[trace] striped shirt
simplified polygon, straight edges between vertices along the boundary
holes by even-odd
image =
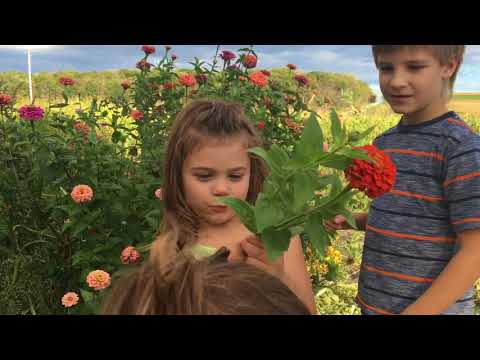
[[[429,288],[458,250],[457,234],[467,229],[480,229],[480,139],[456,113],[449,112],[437,118],[417,125],[406,126],[400,123],[375,139],[374,145],[388,153],[397,168],[397,179],[393,189],[388,193],[374,200],[371,205],[367,222],[358,293],[356,300],[364,314],[398,314],[415,301]],[[473,298],[474,290],[472,286],[456,303],[452,304],[444,314],[473,314]]]

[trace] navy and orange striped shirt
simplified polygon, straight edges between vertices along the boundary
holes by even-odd
[[[388,193],[373,201],[369,210],[359,283],[357,302],[365,314],[398,314],[415,301],[429,288],[458,250],[457,234],[468,229],[480,229],[480,139],[456,113],[449,112],[439,117],[421,124],[405,126],[400,123],[375,139],[374,144],[390,155],[397,168],[397,179],[393,189]],[[447,310],[444,314],[473,314],[473,287]]]

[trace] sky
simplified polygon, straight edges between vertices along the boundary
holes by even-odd
[[[345,73],[349,73],[368,84],[377,95],[381,96],[378,84],[378,77],[369,45],[259,45],[253,47],[259,57],[258,66],[262,68],[282,67],[289,63],[297,64],[298,70],[305,72],[318,71]],[[52,72],[65,70],[84,71],[95,71],[125,69],[133,69],[136,63],[143,55],[140,49],[141,45],[37,45],[32,47],[32,72]],[[457,77],[455,88],[455,92],[480,92],[480,45],[467,46],[463,64]],[[181,68],[188,68],[192,67],[189,62],[194,61],[194,57],[210,62],[215,54],[216,45],[172,45],[172,52],[178,57],[177,66]],[[27,72],[27,58],[25,45],[0,45],[0,72],[9,71],[16,71]],[[158,61],[163,54],[164,49],[163,45],[155,45],[159,54],[155,54],[150,58],[152,63]],[[235,51],[250,45],[221,45],[220,50],[228,50]]]

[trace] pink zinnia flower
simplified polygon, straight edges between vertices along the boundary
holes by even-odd
[[[179,80],[180,84],[184,86],[189,87],[196,85],[196,80],[194,76],[189,74],[184,74],[179,76]]]
[[[221,54],[220,53],[220,58],[226,62],[232,60],[236,58],[236,55],[232,52],[228,50],[223,50]]]
[[[44,110],[40,107],[35,106],[31,105],[26,105],[18,109],[20,116],[23,120],[34,121],[43,119],[44,115]]]
[[[296,70],[297,66],[293,64],[287,64],[286,67],[291,70]]]
[[[178,57],[174,54],[172,54],[171,57],[172,60],[176,60],[177,58]]]
[[[253,72],[249,77],[251,82],[255,85],[259,87],[265,87],[267,84],[268,86],[268,77],[261,72]]]
[[[74,292],[68,292],[62,297],[61,302],[62,303],[64,307],[68,308],[78,304],[79,298],[78,294],[77,294]]]
[[[121,85],[124,90],[126,90],[130,88],[131,86],[130,82],[126,80],[122,82]]]
[[[295,75],[294,78],[299,84],[300,86],[304,86],[308,85],[309,81],[304,75]]]
[[[247,68],[252,68],[256,67],[257,63],[257,58],[255,55],[249,54],[251,55],[246,55],[242,57],[242,64]]]
[[[158,188],[155,192],[155,197],[161,200],[163,200],[163,190],[162,188]]]
[[[86,279],[88,286],[98,291],[106,288],[110,285],[111,281],[110,274],[102,270],[96,270],[89,273]]]
[[[59,83],[65,86],[73,86],[75,83],[76,82],[72,79],[67,77],[60,77],[59,79]]]
[[[136,66],[138,69],[146,71],[150,69],[152,65],[145,60],[139,60],[141,61],[137,62]]]
[[[149,55],[155,53],[155,49],[156,50],[154,46],[148,45],[143,45],[141,49],[146,55]]]
[[[75,203],[81,203],[88,202],[92,200],[94,194],[93,191],[90,186],[81,184],[74,187],[71,193],[71,197]]]
[[[139,121],[139,120],[143,119],[144,115],[143,112],[142,112],[138,110],[132,110],[131,115],[131,116],[135,121]]]
[[[120,259],[123,264],[133,264],[139,262],[141,257],[140,253],[132,246],[127,246],[121,253]]]
[[[12,100],[11,96],[4,94],[0,93],[0,106],[4,106],[9,105],[12,101]]]

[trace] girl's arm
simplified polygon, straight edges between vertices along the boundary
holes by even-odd
[[[284,261],[285,277],[286,275],[288,285],[301,301],[305,304],[312,314],[317,314],[315,299],[313,292],[310,276],[307,270],[300,237],[296,234],[291,240],[289,248],[285,254]]]

